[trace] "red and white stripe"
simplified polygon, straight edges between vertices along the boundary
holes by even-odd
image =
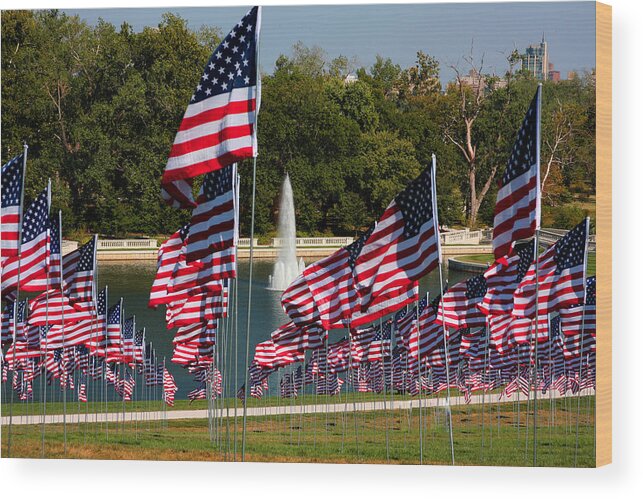
[[[582,303],[584,296],[585,274],[585,261],[580,265],[564,269],[560,274],[556,273],[557,267],[555,260],[556,250],[555,243],[538,258],[538,314],[545,314]],[[536,271],[535,264],[532,264],[525,277],[514,293],[514,306],[512,312],[515,317],[534,317],[536,313]]]
[[[349,264],[349,253],[344,247],[330,255],[312,264],[305,269],[303,275],[318,310],[322,326],[326,329],[339,328],[344,328],[350,319],[352,315],[359,312],[359,298],[355,285],[352,268]]]
[[[157,258],[157,270],[155,278],[151,288],[150,299],[148,305],[151,308],[155,308],[160,304],[165,304],[172,300],[168,295],[168,285],[172,278],[175,267],[179,259],[183,247],[185,243],[181,233],[188,231],[184,228],[177,231],[161,245]]]
[[[251,157],[255,154],[254,139],[255,112],[257,101],[257,86],[235,88],[230,92],[213,96],[199,102],[188,105],[174,141],[162,179],[163,185],[175,180],[193,177],[201,174],[220,169],[227,165],[245,158]]]

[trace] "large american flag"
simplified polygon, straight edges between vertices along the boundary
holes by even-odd
[[[255,127],[260,98],[260,83],[257,67],[257,48],[261,18],[261,7],[253,7],[228,34],[210,57],[184,115],[169,155],[162,181],[166,194],[166,200],[170,199],[183,206],[189,206],[191,201],[185,179],[220,169],[232,163],[256,155],[256,144]]]
[[[235,202],[236,166],[232,164],[205,175],[197,201],[197,206],[192,213],[186,251],[186,262],[193,262],[207,257],[213,253],[221,251],[234,246],[236,233],[235,224]]]
[[[437,319],[440,322],[444,321],[445,326],[458,329],[463,328],[468,328],[483,327],[486,323],[485,316],[477,306],[481,302],[487,291],[487,283],[483,273],[470,278],[453,286],[444,293],[440,302],[438,310]]]
[[[207,321],[224,317],[223,296],[223,288],[219,287],[219,292],[199,293],[189,297],[185,300],[170,303],[167,308],[166,313],[166,318],[167,328],[169,329]]]
[[[501,179],[494,212],[493,251],[496,260],[509,254],[513,243],[518,240],[532,238],[540,227],[540,126],[541,86],[539,85],[520,128],[505,171]]]
[[[538,313],[543,315],[576,305],[582,304],[584,298],[587,243],[589,231],[589,219],[586,219],[570,231],[538,257]],[[515,291],[513,315],[520,317],[534,317],[536,313],[536,266],[532,263],[522,282]]]
[[[217,321],[213,320],[209,320],[207,321],[201,322],[179,327],[173,341],[175,343],[195,342],[204,345],[212,345],[216,343]]]
[[[315,301],[303,273],[293,281],[283,293],[281,297],[281,303],[285,313],[288,315],[292,322],[300,326],[315,324],[321,325],[321,317]]]
[[[487,284],[487,291],[482,301],[477,305],[482,312],[488,315],[499,315],[510,314],[513,308],[513,295],[518,286],[522,281],[530,266],[533,263],[535,255],[534,250],[535,241],[533,238],[529,243],[525,245],[515,253],[507,257],[503,257],[490,266],[484,273]]]
[[[375,229],[375,224],[368,231],[351,244],[316,262],[306,268],[303,275],[318,310],[322,326],[326,329],[341,328],[346,327],[353,315],[359,312],[360,302],[355,284],[354,273],[356,261],[366,241]]]
[[[408,358],[417,360],[421,357],[424,357],[442,346],[444,339],[444,330],[441,322],[437,321],[436,306],[432,303],[428,303],[419,313],[417,324],[412,330],[408,340]]]
[[[366,311],[380,295],[390,294],[394,289],[412,286],[422,277],[438,266],[441,259],[435,187],[435,160],[432,167],[428,167],[415,179],[391,202],[379,221],[375,229],[364,245],[357,259],[355,270],[357,287],[363,299],[362,312]],[[398,308],[405,304],[401,301]]]
[[[21,213],[21,199],[23,190],[24,160],[24,153],[17,156],[2,166],[1,173],[1,185],[2,189],[1,208],[1,221],[0,244],[2,258],[18,255],[19,228]]]
[[[26,291],[45,291],[47,286],[42,284],[46,278],[49,256],[49,219],[50,197],[50,184],[38,196],[25,211],[23,216],[20,255],[9,257],[2,262],[2,296],[18,289],[18,275],[20,279],[20,289]]]

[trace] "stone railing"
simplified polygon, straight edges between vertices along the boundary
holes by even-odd
[[[157,239],[99,239],[97,245],[97,250],[113,250],[117,249],[121,250],[136,249],[157,249]]]
[[[250,238],[239,238],[238,242],[238,246],[241,247],[250,247]],[[258,239],[254,238],[253,240],[254,242],[253,246],[257,247],[258,243]]]
[[[353,242],[353,238],[349,237],[310,237],[306,238],[296,238],[296,247],[318,246],[325,247],[338,247],[345,246]],[[282,238],[273,238],[271,244],[274,247],[282,247]]]
[[[441,243],[448,245],[452,244],[469,245],[478,245],[483,237],[482,231],[471,231],[468,229],[440,233]]]

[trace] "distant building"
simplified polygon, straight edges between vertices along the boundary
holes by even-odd
[[[548,61],[548,54],[547,43],[543,36],[541,43],[537,45],[531,45],[527,48],[525,53],[521,55],[522,63],[522,70],[526,70],[530,75],[539,80],[544,80],[548,79],[548,72],[549,68]]]
[[[469,86],[476,92],[481,85],[484,91],[488,89],[488,83],[484,75],[481,79],[479,72],[472,68],[466,75],[460,77],[460,80],[463,85]],[[493,90],[506,87],[507,83],[506,79],[502,78],[499,78],[494,80],[491,86]]]
[[[548,70],[548,80],[555,82],[559,82],[560,80],[560,71],[554,69],[554,65],[550,62],[548,65],[549,69]]]

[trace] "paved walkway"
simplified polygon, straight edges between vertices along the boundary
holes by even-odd
[[[430,407],[441,407],[446,408],[446,397],[395,401],[377,401],[324,404],[299,405],[295,402],[292,406],[288,405],[264,407],[248,407],[248,416],[268,416],[272,415],[329,413],[380,410],[389,409],[402,410],[419,407],[420,402],[423,408]],[[126,420],[138,421],[163,419],[170,420],[193,419],[206,419],[209,413],[205,408],[201,410],[176,410],[145,412],[126,412]],[[122,421],[123,415],[122,411],[113,413],[67,414],[66,422],[71,424],[89,422],[115,422]],[[42,415],[17,415],[13,417],[13,425],[42,424]],[[62,424],[64,418],[62,414],[46,415],[45,424]],[[217,409],[214,414],[218,417],[235,417],[235,408],[226,409]],[[557,391],[545,394],[538,393],[538,400],[545,400],[563,398]],[[463,396],[453,396],[450,401],[452,406],[466,405],[466,401]],[[503,397],[501,402],[510,402],[519,399],[526,402],[526,397],[516,392],[511,398]],[[488,404],[495,404],[498,400],[498,394],[485,394],[484,401]],[[470,404],[483,404],[483,394],[472,395]],[[0,421],[2,425],[9,425],[9,416],[3,416]],[[243,407],[237,407],[237,417],[243,417]],[[593,389],[583,390],[582,395],[593,395]],[[573,397],[577,396],[568,392],[567,397]]]

